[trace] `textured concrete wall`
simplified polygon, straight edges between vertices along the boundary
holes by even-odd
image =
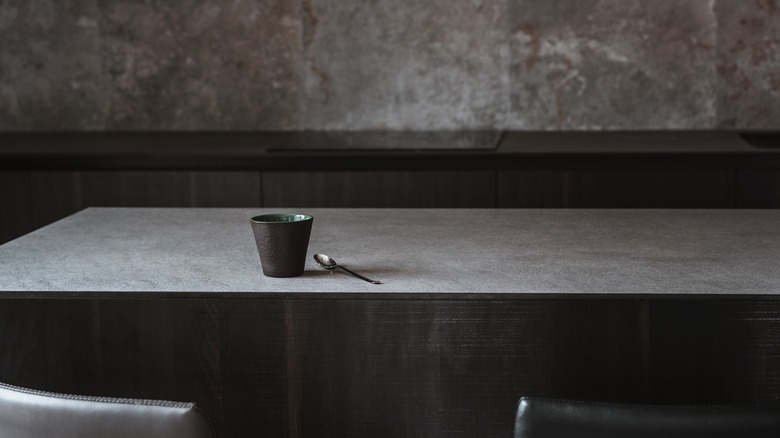
[[[0,0],[0,130],[87,130],[422,129],[639,129],[780,128],[780,0],[338,0],[68,0]]]

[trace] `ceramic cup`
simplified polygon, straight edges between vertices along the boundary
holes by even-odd
[[[251,218],[251,225],[258,250],[264,275],[271,277],[292,277],[301,275],[304,269],[313,221],[313,217],[305,214],[289,213],[274,213],[259,215]]]

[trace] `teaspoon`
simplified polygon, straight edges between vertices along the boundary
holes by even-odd
[[[339,268],[345,271],[351,275],[355,277],[363,280],[373,284],[382,284],[381,282],[369,279],[354,272],[342,266],[337,264],[335,260],[326,255],[322,254],[315,254],[314,258],[316,262],[326,269],[331,270]]]

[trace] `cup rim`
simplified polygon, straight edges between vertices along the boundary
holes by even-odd
[[[264,224],[284,224],[297,223],[309,221],[313,220],[313,216],[308,214],[300,213],[268,213],[254,216],[249,220],[253,223]],[[263,220],[263,218],[271,217],[272,216],[296,216],[296,220],[288,221],[275,221]],[[297,217],[299,216],[303,216],[303,218],[299,219]]]

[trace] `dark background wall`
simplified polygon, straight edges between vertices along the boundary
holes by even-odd
[[[361,129],[644,129],[779,128],[780,122],[780,0],[431,0],[427,1],[309,0],[182,0],[4,0],[0,2],[0,130],[232,130]]]
[[[780,129],[780,0],[233,0],[0,0],[0,132],[7,131],[0,145],[14,147],[9,131],[52,131],[425,130],[437,129],[578,130]],[[290,207],[723,208],[780,208],[780,170],[731,165],[704,168],[652,167],[643,170],[591,168],[515,169],[474,168],[470,171],[397,168],[374,172],[357,166],[335,169],[300,168],[262,169],[136,167],[120,170],[74,166],[48,169],[33,165],[0,171],[0,244],[89,206],[162,207]],[[120,141],[99,145],[108,154]],[[180,139],[176,150],[186,151],[192,146]]]

